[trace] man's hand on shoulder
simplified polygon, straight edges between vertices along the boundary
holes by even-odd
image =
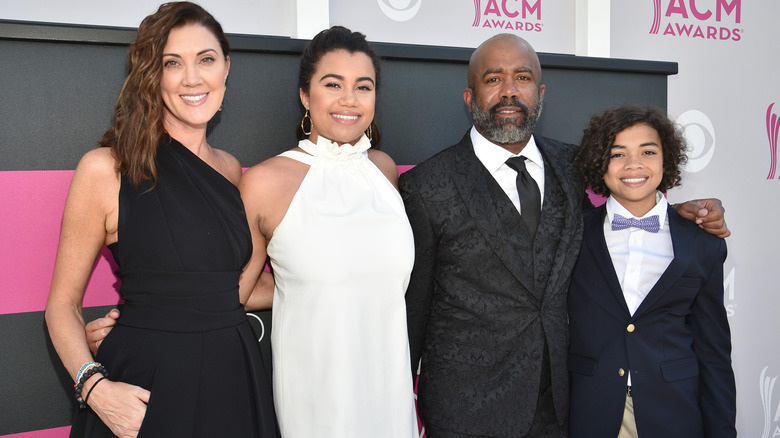
[[[724,215],[725,211],[720,200],[715,198],[701,199],[688,201],[675,206],[676,211],[683,217],[696,223],[701,228],[708,232],[721,238],[729,237],[731,233],[726,224]]]

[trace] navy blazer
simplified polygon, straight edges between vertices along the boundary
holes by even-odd
[[[633,399],[637,431],[640,437],[714,438],[735,436],[736,390],[730,355],[731,347],[729,326],[723,302],[723,265],[726,255],[725,241],[698,228],[694,223],[682,218],[670,207],[668,211],[674,258],[634,314],[630,315],[606,245],[603,228],[607,209],[605,205],[585,213],[582,250],[574,269],[568,300],[570,327],[569,367],[571,382],[570,431],[572,437],[616,437],[620,428],[625,406],[628,371],[631,371]]]

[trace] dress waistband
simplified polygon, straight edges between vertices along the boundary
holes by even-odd
[[[121,314],[117,324],[133,327],[176,332],[202,332],[232,327],[247,321],[246,314],[238,299],[238,288],[230,291],[204,296],[190,297],[182,296],[173,297],[142,294],[125,296],[125,304],[121,306]]]

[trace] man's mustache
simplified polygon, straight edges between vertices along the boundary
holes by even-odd
[[[492,116],[497,112],[499,108],[507,109],[508,108],[515,108],[520,110],[526,117],[530,114],[530,110],[527,106],[515,99],[503,99],[495,105],[491,107],[489,111]]]

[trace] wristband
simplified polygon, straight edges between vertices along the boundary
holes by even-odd
[[[108,373],[104,367],[99,363],[95,363],[93,366],[82,373],[79,379],[74,386],[75,392],[75,398],[79,405],[79,408],[83,409],[87,407],[85,400],[81,396],[82,389],[84,384],[89,378],[98,373],[102,374],[104,377],[108,377]]]
[[[77,373],[75,381],[78,382],[83,374],[87,369],[88,368],[97,364],[97,363],[93,361],[90,361],[83,364]]]
[[[103,380],[107,378],[106,376],[103,376],[95,382],[88,392],[86,396],[85,398],[84,396],[84,403],[86,406],[89,397],[91,393],[95,387],[99,383]]]

